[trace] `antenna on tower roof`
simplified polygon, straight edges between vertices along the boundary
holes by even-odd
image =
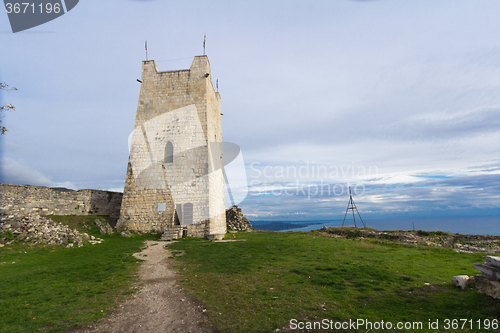
[[[350,197],[346,211],[342,225],[343,228],[345,220],[348,210],[352,210],[353,217],[354,223],[354,227],[357,227],[356,224],[354,210],[355,209],[358,214],[358,215],[362,222],[364,227],[366,228],[366,226],[361,217],[353,200],[350,187],[349,185],[349,193]]]
[[[206,33],[204,34],[203,49],[203,55],[205,55],[205,51],[206,37]]]

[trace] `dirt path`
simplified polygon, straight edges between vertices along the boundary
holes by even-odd
[[[120,305],[118,310],[110,317],[101,320],[95,324],[67,331],[73,333],[92,333],[96,332],[103,333],[116,333],[120,332],[129,333],[199,332],[217,332],[208,323],[203,308],[182,292],[176,284],[176,275],[167,259],[171,255],[170,250],[163,248],[167,242],[157,241],[146,241],[146,248],[140,253],[134,254],[136,258],[145,259],[139,270],[140,278],[145,287],[132,299]]]

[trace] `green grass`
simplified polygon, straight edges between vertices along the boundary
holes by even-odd
[[[433,331],[427,329],[429,320],[439,319],[441,331],[445,319],[495,319],[500,317],[500,301],[484,296],[471,287],[463,292],[451,286],[451,276],[462,274],[474,275],[480,273],[473,269],[473,264],[484,262],[484,254],[457,253],[449,249],[411,246],[388,242],[327,238],[315,233],[290,233],[254,232],[236,234],[237,239],[246,239],[246,241],[221,243],[192,239],[185,239],[169,245],[169,249],[186,252],[181,256],[174,256],[180,271],[179,282],[186,291],[205,304],[210,322],[223,332],[269,332],[289,326],[289,321],[293,318],[304,321],[328,319],[339,322],[360,319],[375,321],[394,322],[419,321],[424,324],[422,332]],[[460,332],[480,332],[475,325],[473,330],[464,329]]]
[[[99,228],[94,223],[95,219],[106,220],[112,226],[116,225],[117,218],[97,216],[92,215],[90,216],[81,216],[72,215],[68,216],[48,216],[53,220],[66,225],[73,229],[76,229],[81,232],[85,232],[100,237]]]
[[[87,216],[69,217],[53,217],[53,219],[104,239],[101,244],[89,245],[79,248],[67,248],[51,246],[42,246],[32,247],[16,243],[0,248],[0,262],[6,262],[0,266],[0,332],[54,332],[63,331],[70,327],[91,323],[106,315],[117,302],[135,291],[134,283],[138,280],[137,271],[140,261],[132,256],[133,253],[139,252],[144,240],[156,238],[151,235],[134,236],[127,238],[116,235],[99,235],[95,227],[83,228],[83,224],[91,225],[98,216]]]

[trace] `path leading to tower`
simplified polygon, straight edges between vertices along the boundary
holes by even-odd
[[[171,256],[170,249],[163,247],[169,242],[159,241],[146,241],[146,247],[141,253],[133,254],[138,258],[145,260],[140,267],[139,274],[141,281],[144,286],[140,292],[132,299],[120,305],[114,314],[92,325],[69,330],[72,333],[113,333],[117,332],[130,333],[196,332],[206,333],[217,332],[207,323],[207,315],[203,312],[203,308],[182,292],[180,288],[176,283],[176,273],[167,258]]]

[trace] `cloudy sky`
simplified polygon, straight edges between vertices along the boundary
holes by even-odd
[[[133,129],[140,86],[141,61],[145,60],[144,41],[148,41],[149,59],[156,60],[160,70],[188,69],[194,56],[202,54],[203,34],[207,36],[206,49],[211,65],[213,82],[218,78],[222,104],[223,140],[239,144],[244,159],[249,187],[249,195],[239,204],[252,219],[285,220],[342,218],[348,201],[347,186],[352,186],[357,207],[367,217],[500,215],[500,19],[500,1],[389,1],[178,1],[82,0],[74,9],[57,19],[24,32],[12,33],[6,12],[0,14],[0,37],[1,43],[0,80],[20,90],[5,92],[0,96],[2,103],[13,103],[17,110],[1,119],[10,131],[1,137],[2,182],[7,183],[123,191],[128,156],[127,137]]]

